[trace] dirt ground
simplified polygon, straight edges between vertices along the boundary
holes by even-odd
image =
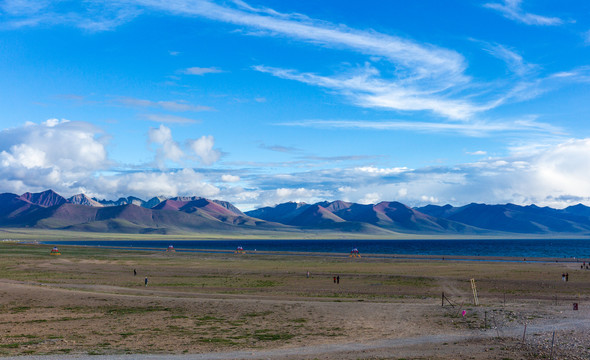
[[[167,253],[163,251],[129,251],[60,246],[61,256],[49,256],[50,247],[41,245],[0,244],[0,356],[24,355],[188,354],[226,353],[228,358],[338,359],[550,359],[590,359],[590,270],[580,269],[581,262],[532,262],[462,261],[379,258],[368,255],[362,258],[216,253]],[[480,305],[475,305],[470,281],[474,278]],[[567,282],[562,281],[561,273],[569,274]]]

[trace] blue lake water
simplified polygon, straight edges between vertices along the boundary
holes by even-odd
[[[469,256],[481,256],[531,258],[547,257],[556,258],[590,258],[590,239],[507,239],[481,240],[476,240],[226,240],[204,241],[55,241],[43,243],[59,245],[63,244],[108,247],[153,248],[160,248],[164,250],[171,244],[176,250],[234,250],[240,245],[248,252],[256,251],[260,252],[271,251],[290,252],[311,252],[331,254],[349,254],[352,248],[357,248],[361,254],[391,254],[414,255]]]

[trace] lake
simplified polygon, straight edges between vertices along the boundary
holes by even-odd
[[[257,240],[171,241],[163,240],[157,241],[54,241],[41,243],[56,245],[80,245],[104,247],[145,248],[160,248],[164,251],[170,244],[178,251],[219,250],[236,250],[237,246],[242,246],[246,252],[265,252],[269,251],[278,252],[309,252],[331,254],[349,254],[352,248],[357,248],[361,254],[437,255],[444,256],[476,256],[499,257],[546,258],[590,258],[590,239],[479,239],[467,240],[460,240]]]

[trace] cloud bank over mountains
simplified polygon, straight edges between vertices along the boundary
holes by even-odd
[[[40,124],[27,123],[24,127],[0,130],[0,187],[9,192],[39,191],[50,188],[69,196],[83,192],[93,197],[112,199],[129,195],[145,198],[152,195],[216,197],[231,202],[244,210],[290,201],[314,203],[318,201],[339,199],[363,203],[374,203],[381,200],[398,200],[411,205],[438,204],[465,204],[476,200],[481,202],[549,205],[556,208],[590,200],[590,189],[587,185],[590,172],[590,139],[573,140],[530,152],[502,158],[484,157],[476,161],[452,166],[433,166],[416,169],[368,166],[297,171],[272,174],[256,174],[246,167],[225,167],[210,135],[189,141],[184,148],[175,140],[170,129],[163,125],[148,130],[147,140],[152,146],[153,162],[126,169],[108,156],[109,135],[92,124],[52,119]]]

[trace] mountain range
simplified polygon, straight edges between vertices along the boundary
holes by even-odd
[[[0,194],[0,228],[33,228],[115,233],[144,233],[171,234],[202,233],[206,234],[253,235],[292,234],[294,238],[307,233],[319,234],[326,233],[357,234],[384,237],[400,234],[459,235],[561,234],[590,235],[590,208],[581,204],[562,209],[556,209],[534,205],[524,206],[511,204],[497,205],[478,204],[474,203],[459,207],[430,205],[412,208],[395,201],[368,205],[342,201],[322,202],[311,204],[290,202],[243,212],[229,202],[198,197],[155,197],[147,201],[134,197],[121,198],[115,201],[90,198],[83,194],[65,198],[51,190],[38,193],[27,193],[20,195],[8,193]]]

